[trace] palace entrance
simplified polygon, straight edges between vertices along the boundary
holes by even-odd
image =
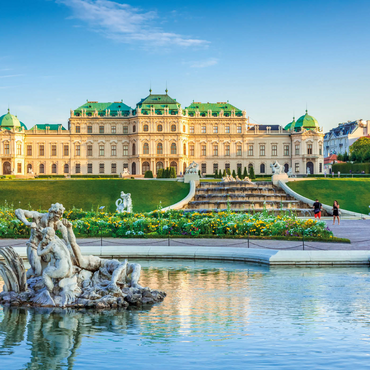
[[[314,172],[314,166],[312,162],[307,162],[306,169],[306,173],[313,174]]]
[[[11,173],[11,166],[10,162],[7,162],[7,161],[3,163],[3,175],[10,175]]]

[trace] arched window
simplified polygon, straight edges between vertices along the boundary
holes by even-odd
[[[156,165],[156,172],[157,174],[159,169],[163,169],[163,162],[157,162]]]
[[[163,129],[162,125],[158,125],[157,127],[157,131],[160,132],[164,131],[163,130]]]
[[[143,154],[149,154],[149,145],[148,143],[144,143],[143,146]]]
[[[254,167],[252,163],[249,163],[248,168],[248,173],[250,173],[250,170]]]
[[[145,125],[144,124],[143,131],[148,132],[149,131],[148,126],[149,125]]]
[[[186,127],[187,126],[183,125],[183,130],[184,134],[186,131]]]
[[[176,125],[171,125],[171,131],[174,132],[176,131]]]
[[[157,154],[163,154],[163,147],[162,143],[158,143],[157,146]]]
[[[69,166],[70,165],[66,164],[64,166],[64,172],[65,174],[69,173]]]
[[[176,175],[177,173],[177,163],[174,161],[173,160],[170,164],[170,167],[173,167],[175,170]]]
[[[132,169],[131,173],[132,175],[136,175],[136,164],[134,161],[132,164]]]
[[[32,171],[32,166],[33,165],[29,164],[27,166],[27,173],[31,173]]]
[[[41,174],[45,173],[44,168],[44,164],[40,164],[39,169],[39,173]]]
[[[171,154],[177,154],[176,145],[177,144],[173,143],[171,145]]]
[[[263,174],[265,173],[265,164],[262,163],[260,166],[260,173]]]
[[[288,173],[289,169],[289,164],[287,163],[284,164],[284,169],[285,173]]]
[[[56,164],[52,164],[52,173],[55,174],[57,173],[57,168]]]
[[[136,125],[134,125],[133,128],[133,132],[136,132]]]
[[[184,142],[183,149],[183,154],[186,155],[186,145]]]
[[[142,174],[145,174],[145,172],[150,171],[150,166],[149,162],[143,162],[142,165]]]
[[[132,155],[136,155],[136,147],[135,142],[132,146]]]

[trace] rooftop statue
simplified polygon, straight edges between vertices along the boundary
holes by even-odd
[[[26,272],[22,258],[10,247],[0,247],[0,253],[6,261],[0,263],[0,274],[4,281],[4,290],[0,295],[0,303],[17,306],[67,307],[126,308],[130,305],[150,304],[161,301],[165,298],[166,294],[160,291],[156,291],[143,287],[139,283],[141,268],[140,264],[112,259],[105,259],[90,255],[83,255],[75,237],[72,224],[67,219],[62,219],[64,208],[61,204],[55,203],[46,214],[20,209],[16,210],[16,216],[31,229],[31,236],[27,246],[27,255],[31,268]],[[61,231],[62,239],[56,235],[57,229]]]

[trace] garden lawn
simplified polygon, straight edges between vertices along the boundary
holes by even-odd
[[[86,211],[95,210],[100,206],[105,206],[105,211],[112,212],[116,210],[115,202],[120,196],[121,191],[131,194],[134,212],[148,212],[157,209],[160,203],[162,207],[168,206],[177,202],[184,198],[189,193],[189,184],[172,181],[134,180],[112,179],[91,179],[77,180],[69,179],[67,180],[4,180],[0,181],[0,205],[9,204],[15,208],[48,209],[52,203],[62,203],[66,209],[81,208]]]
[[[304,196],[313,200],[318,199],[322,204],[332,205],[336,199],[342,209],[348,210],[365,214],[369,214],[370,196],[370,179],[317,179],[315,180],[289,182],[288,185],[291,189]]]

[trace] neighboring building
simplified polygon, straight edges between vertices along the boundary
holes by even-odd
[[[344,123],[340,123],[337,128],[332,129],[327,133],[325,134],[324,141],[325,156],[328,157],[332,154],[343,154],[346,152],[350,155],[350,147],[355,141],[361,137],[366,136],[370,133],[370,121],[360,120]]]
[[[182,110],[180,103],[167,94],[152,94],[150,89],[150,94],[139,102],[134,110],[122,102],[106,103],[88,101],[77,109],[71,111],[67,131],[60,125],[37,125],[28,130],[10,113],[0,118],[1,157],[2,161],[1,172],[7,174],[25,175],[29,173],[40,174],[119,174],[127,167],[132,175],[144,175],[145,171],[152,170],[155,175],[159,168],[174,167],[179,176],[192,161],[199,163],[202,174],[213,174],[215,170],[226,169],[235,170],[253,167],[256,174],[271,174],[270,165],[277,160],[287,170],[292,167],[294,174],[305,174],[308,167],[311,173],[323,173],[323,133],[315,119],[307,114],[287,125],[285,129],[278,125],[251,125],[246,113],[227,102],[211,103],[194,103]]]
[[[324,158],[324,171],[326,171],[326,174],[331,174],[332,170],[332,165],[336,163],[346,163],[342,161],[338,161],[337,156],[336,154],[332,154],[328,157]]]

